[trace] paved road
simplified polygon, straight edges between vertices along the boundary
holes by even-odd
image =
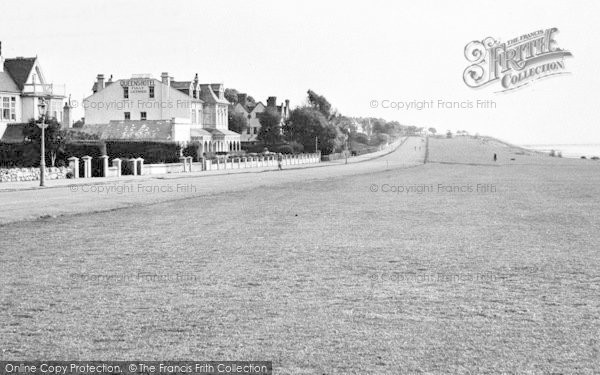
[[[425,140],[419,137],[411,137],[395,151],[382,157],[357,163],[344,164],[338,163],[325,163],[313,168],[302,168],[279,171],[267,171],[252,173],[240,173],[221,175],[151,177],[142,176],[125,181],[117,181],[108,184],[74,185],[44,189],[12,191],[0,191],[0,225],[16,221],[31,220],[39,218],[110,210],[167,201],[234,191],[238,191],[293,182],[305,183],[311,180],[320,180],[414,166],[423,163],[425,152]]]

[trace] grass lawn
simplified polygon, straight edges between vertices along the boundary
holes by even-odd
[[[526,372],[580,373],[600,369],[599,343],[600,279],[600,162],[523,155],[501,144],[468,139],[430,139],[429,165],[306,182],[286,182],[238,191],[100,213],[60,217],[51,221],[7,224],[1,228],[0,251],[0,359],[127,359],[272,360],[279,374],[362,374]],[[491,187],[489,192],[468,191],[479,184]],[[500,155],[497,164],[492,161],[494,151]]]

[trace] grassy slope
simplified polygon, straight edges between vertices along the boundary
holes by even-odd
[[[438,372],[529,371],[580,371],[600,367],[597,334],[600,330],[598,281],[600,164],[587,161],[518,156],[510,162],[510,148],[493,149],[469,140],[431,140],[430,160],[461,164],[429,164],[423,167],[298,184],[290,184],[189,200],[185,206],[178,202],[41,222],[36,233],[17,224],[6,225],[0,257],[0,322],[0,358],[109,359],[271,359],[282,373],[309,374]],[[495,183],[497,193],[458,193],[394,194],[369,191],[371,185],[393,184],[460,185]],[[138,280],[89,281],[77,275],[136,274],[140,272],[179,275],[195,280],[148,281]],[[493,164],[490,153],[499,152],[500,162]],[[447,277],[461,277],[451,283]]]

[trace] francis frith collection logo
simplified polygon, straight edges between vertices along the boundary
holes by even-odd
[[[558,32],[557,27],[539,30],[502,42],[491,37],[486,38],[481,41],[473,41],[466,45],[464,52],[466,59],[472,64],[466,68],[463,74],[463,79],[466,85],[472,88],[478,88],[498,82],[501,87],[498,92],[513,90],[529,84],[539,79],[568,73],[565,67],[565,58],[572,56],[571,52],[558,47],[555,37]]]

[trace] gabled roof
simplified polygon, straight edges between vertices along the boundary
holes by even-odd
[[[170,120],[111,120],[108,124],[96,125],[86,125],[80,130],[88,133],[97,134],[101,140],[122,140],[144,142],[144,141],[159,142],[172,142],[172,131],[173,125]]]
[[[248,108],[250,108],[250,112],[254,112],[259,106],[260,104],[263,108],[267,108],[267,106],[266,106],[260,101],[258,102],[256,102],[254,106],[250,107]]]
[[[17,58],[6,59],[4,63],[4,70],[9,73],[18,88],[22,91],[27,80],[35,64],[37,58],[25,58],[19,57]]]
[[[190,86],[192,82],[190,81],[171,81],[170,84],[170,86],[176,89],[180,90],[182,89],[189,90]]]
[[[205,128],[207,129],[204,129],[211,133],[213,137],[217,139],[221,139],[227,136],[231,136],[238,137],[241,135],[227,129],[225,129]]]
[[[8,92],[19,93],[21,92],[12,78],[6,71],[1,71],[0,74],[0,92]]]
[[[213,104],[217,103],[230,105],[231,103],[225,99],[221,99],[217,96],[213,90],[212,86],[215,85],[221,85],[219,84],[201,84],[200,87],[201,89],[199,97],[206,103]]]
[[[25,138],[23,134],[23,129],[27,124],[20,123],[22,124],[8,124],[6,129],[0,140],[3,143],[20,143],[24,142]]]
[[[191,128],[190,132],[191,138],[200,138],[200,137],[204,138],[209,139],[212,137],[211,133],[207,131],[208,130],[202,128],[194,127],[195,128]]]

